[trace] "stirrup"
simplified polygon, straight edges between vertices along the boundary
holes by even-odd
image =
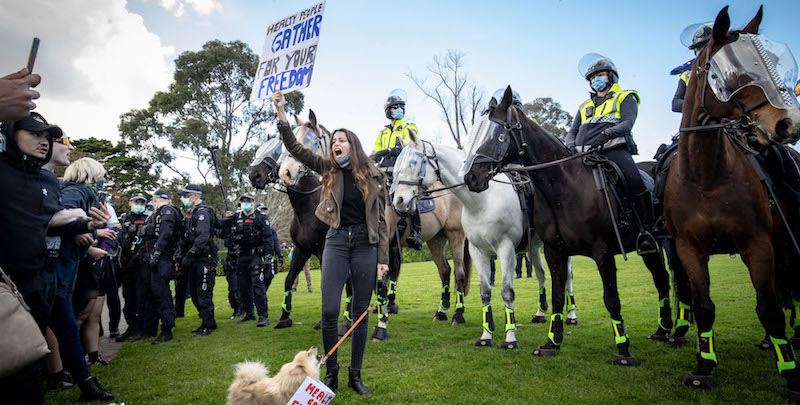
[[[641,231],[636,240],[636,247],[638,255],[644,255],[656,253],[658,252],[658,244],[654,236],[650,232],[646,231]],[[647,242],[648,240],[653,242],[653,248],[651,249],[644,250],[641,248],[642,244]]]

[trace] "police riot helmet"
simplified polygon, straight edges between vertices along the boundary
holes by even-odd
[[[618,82],[619,76],[617,68],[611,59],[596,53],[589,53],[584,55],[579,62],[578,68],[580,72],[586,80],[590,80],[594,74],[605,71],[609,73],[609,80],[610,84],[614,84]]]
[[[520,94],[516,91],[512,89],[512,104],[516,106],[520,109],[523,109],[523,103]],[[500,88],[494,92],[492,97],[499,103],[502,99],[504,95],[506,88]]]
[[[392,119],[392,115],[391,112],[392,108],[402,107],[405,111],[405,106],[407,99],[407,93],[403,89],[397,88],[390,93],[386,100],[384,105],[385,115],[387,119]]]
[[[699,23],[690,25],[683,30],[680,37],[682,44],[692,50],[697,50],[701,48],[711,39],[713,32],[713,22],[707,22],[703,23]]]

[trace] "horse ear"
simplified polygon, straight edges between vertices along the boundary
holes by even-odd
[[[312,127],[316,128],[317,126],[317,119],[313,110],[309,109],[309,122],[311,123]]]
[[[713,28],[713,36],[714,42],[718,44],[722,44],[726,40],[728,31],[730,27],[730,18],[728,14],[728,6],[725,6],[719,13],[715,21]]]
[[[404,148],[407,146],[407,141],[403,138],[397,138],[396,142],[399,142],[401,147]],[[411,133],[411,131],[408,132]]]
[[[742,31],[745,32],[754,34],[758,34],[760,24],[762,20],[763,14],[763,4],[759,9],[756,15],[747,25]]]
[[[303,125],[304,123],[300,117],[298,115],[294,114],[293,115],[296,121],[296,124],[298,127]]]
[[[500,102],[498,108],[499,110],[504,111],[508,109],[512,104],[513,100],[513,92],[510,85],[509,85],[505,91],[501,101]]]

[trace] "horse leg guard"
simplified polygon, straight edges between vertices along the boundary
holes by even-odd
[[[630,367],[634,367],[638,365],[636,358],[630,355],[629,350],[630,341],[627,332],[625,322],[622,320],[614,320],[612,317],[612,329],[614,333],[614,338],[619,352],[612,357],[612,365],[616,365]]]
[[[344,334],[348,331],[352,324],[352,318],[351,314],[352,304],[352,297],[346,297],[345,302],[345,311],[343,317],[342,325],[338,328],[338,334],[340,337],[346,335]]]
[[[800,369],[798,369],[795,354],[792,346],[790,342],[783,338],[779,338],[768,336],[776,353],[777,361],[777,368],[780,374],[787,382],[787,387],[783,397],[792,403],[796,403],[800,398]]]
[[[689,329],[692,319],[691,320],[692,314],[689,304],[679,302],[678,316],[676,321],[674,334],[669,337],[668,342],[675,347],[679,347],[689,343],[689,341],[685,336]]]
[[[433,319],[435,321],[447,321],[447,317],[446,313],[450,307],[450,298],[449,285],[444,285],[441,290],[441,295],[440,306],[434,314]]]
[[[396,296],[397,282],[393,280],[389,280],[388,299],[388,314],[399,314],[399,307],[396,302]]]
[[[275,327],[277,329],[288,328],[292,326],[293,322],[290,316],[291,311],[292,307],[292,294],[291,290],[284,292],[284,299],[282,305],[282,314],[280,319],[277,323]]]
[[[452,320],[452,326],[456,326],[465,324],[466,322],[463,314],[465,310],[464,301],[464,293],[457,290],[456,295],[456,303],[455,307],[456,309],[453,315]]]
[[[491,305],[487,305],[483,307],[483,321],[482,325],[485,332],[486,332],[491,336],[495,329]],[[475,346],[480,347],[493,347],[494,345],[493,340],[490,338],[486,339],[482,338],[475,342]]]
[[[790,338],[790,342],[795,349],[800,348],[800,303],[792,298],[792,307],[789,321],[789,325],[791,326],[794,331],[794,335]]]
[[[664,342],[668,340],[669,333],[672,328],[672,325],[670,299],[665,297],[659,301],[659,309],[658,328],[656,332],[648,336],[648,339]]]
[[[505,310],[506,317],[506,321],[505,330],[508,337],[508,332],[516,329],[516,325],[514,309],[506,307]],[[505,340],[501,345],[500,348],[504,350],[516,350],[520,349],[520,347],[516,339],[512,341]]]
[[[563,339],[563,314],[559,313],[551,315],[550,325],[549,329],[547,342],[534,350],[532,354],[539,357],[555,357]]]
[[[717,366],[718,360],[714,348],[713,330],[699,333],[697,339],[697,367],[685,377],[683,384],[693,388],[704,390],[711,390],[716,384],[712,374],[713,369]]]
[[[569,317],[569,313],[574,315],[574,313],[577,309],[574,297],[574,293],[570,292],[566,292],[567,303],[567,307],[568,315],[565,323],[568,325],[578,325],[579,321],[577,317],[572,317],[574,318]]]
[[[549,309],[546,297],[546,289],[547,288],[543,287],[539,289],[539,310],[543,312],[545,312]]]

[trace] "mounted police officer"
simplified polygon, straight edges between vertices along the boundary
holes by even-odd
[[[156,312],[161,322],[161,333],[151,344],[159,344],[174,339],[171,331],[175,326],[175,309],[172,303],[172,297],[169,284],[172,274],[172,257],[179,242],[181,214],[176,208],[170,205],[169,194],[165,189],[157,189],[153,195],[153,202],[156,210],[147,220],[142,232],[142,236],[145,252],[143,259],[142,275],[144,287],[140,296],[140,312],[145,333],[150,333],[158,325],[153,313]]]
[[[223,269],[228,285],[228,297],[229,303],[234,311],[230,319],[235,319],[246,314],[242,310],[238,284],[238,277],[236,269],[236,265],[238,258],[238,249],[233,239],[230,228],[225,229],[220,229],[218,236],[224,241],[224,246],[228,249],[226,257],[222,264]],[[241,211],[241,202],[237,206],[237,212]]]
[[[148,217],[145,213],[146,197],[140,193],[135,193],[130,197],[129,204],[131,211],[122,215],[119,219],[122,229],[119,236],[120,251],[118,257],[119,280],[122,286],[122,294],[125,301],[123,311],[128,327],[126,331],[116,338],[116,342],[123,342],[133,335],[141,335],[142,331],[138,308],[137,292],[146,288],[140,284],[139,270],[142,266],[142,257],[144,249],[138,231],[143,228]]]
[[[240,304],[245,316],[236,323],[242,323],[256,319],[254,312],[254,301],[258,316],[257,327],[263,327],[269,325],[265,279],[272,275],[267,273],[270,269],[264,264],[270,261],[273,250],[272,241],[272,232],[265,216],[255,210],[255,199],[252,193],[245,193],[240,198],[241,210],[233,215],[223,218],[217,226],[224,231],[229,231],[237,253],[236,269],[238,277]]]
[[[637,148],[633,140],[631,132],[638,113],[639,96],[635,90],[621,90],[617,68],[611,60],[598,54],[591,53],[584,56],[579,63],[579,70],[591,87],[590,98],[581,104],[567,136],[566,142],[568,147],[575,152],[594,150],[605,156],[619,167],[625,180],[628,198],[632,203],[640,230],[637,240],[637,253],[644,254],[655,252],[658,248],[657,242],[650,232],[654,221],[651,194],[646,188],[632,156],[637,153]]]
[[[181,267],[181,271],[188,273],[188,286],[192,300],[197,309],[202,320],[201,326],[193,330],[195,337],[207,336],[217,327],[214,315],[213,292],[215,281],[217,259],[217,248],[213,240],[213,231],[217,219],[213,209],[205,205],[201,199],[202,191],[199,185],[189,184],[179,192],[183,206],[191,208],[185,223],[186,234],[183,240]]]
[[[691,25],[684,29],[681,35],[681,42],[691,50],[694,50],[695,57],[709,41],[712,35],[713,23],[710,22]],[[676,74],[682,70],[679,77],[678,87],[672,101],[672,112],[681,113],[686,91],[691,74],[691,68],[695,60],[693,59],[672,71]]]
[[[377,162],[380,169],[386,173],[391,183],[392,179],[392,169],[400,150],[397,139],[400,138],[411,141],[410,132],[414,132],[419,139],[419,131],[414,123],[408,123],[404,121],[407,96],[405,91],[399,88],[392,91],[387,98],[384,105],[385,116],[391,122],[382,129],[377,138],[373,151],[373,159]],[[418,250],[422,248],[422,235],[420,215],[415,209],[410,215],[412,224],[412,230],[406,240],[409,247]]]

